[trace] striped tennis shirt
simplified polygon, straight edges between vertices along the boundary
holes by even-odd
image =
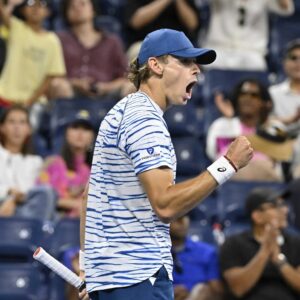
[[[170,251],[171,245],[169,234],[169,225],[161,222],[152,208],[148,198],[142,187],[137,175],[148,170],[166,166],[173,170],[175,181],[176,165],[176,157],[167,126],[163,118],[163,112],[155,102],[142,92],[137,92],[126,97],[116,104],[101,123],[95,146],[93,162],[91,171],[87,209],[85,237],[85,269],[88,292],[106,289],[129,286],[147,279],[153,275],[163,264],[166,268],[170,279],[172,279],[172,259]]]

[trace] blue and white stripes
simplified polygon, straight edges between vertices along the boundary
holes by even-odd
[[[137,175],[142,172],[163,166],[171,168],[174,172],[174,181],[176,170],[176,160],[174,150],[166,124],[162,117],[162,111],[145,93],[137,92],[123,99],[110,111],[101,124],[96,143],[90,181],[87,211],[85,241],[86,273],[87,288],[89,292],[97,290],[128,286],[142,281],[150,277],[163,265],[167,268],[170,278],[172,278],[172,258],[170,252],[169,226],[160,221],[153,210],[139,181]]]

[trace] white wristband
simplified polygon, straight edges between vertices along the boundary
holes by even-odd
[[[81,249],[79,252],[79,269],[82,271],[86,270],[85,269],[85,254]]]
[[[233,176],[236,172],[235,170],[229,161],[223,156],[219,158],[207,168],[208,172],[212,175],[219,185],[223,184],[225,182]]]

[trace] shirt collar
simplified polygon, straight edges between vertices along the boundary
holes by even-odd
[[[146,96],[149,101],[150,101],[153,106],[157,111],[162,118],[164,113],[163,111],[156,102],[149,97],[145,92],[140,91],[138,92]]]

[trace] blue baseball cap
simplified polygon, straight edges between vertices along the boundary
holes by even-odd
[[[209,64],[213,62],[216,58],[216,53],[213,49],[195,48],[191,42],[183,32],[170,29],[159,29],[148,34],[143,41],[138,55],[138,61],[139,65],[143,65],[151,57],[156,57],[169,54],[170,55],[186,58],[196,58],[196,62],[199,64]]]

